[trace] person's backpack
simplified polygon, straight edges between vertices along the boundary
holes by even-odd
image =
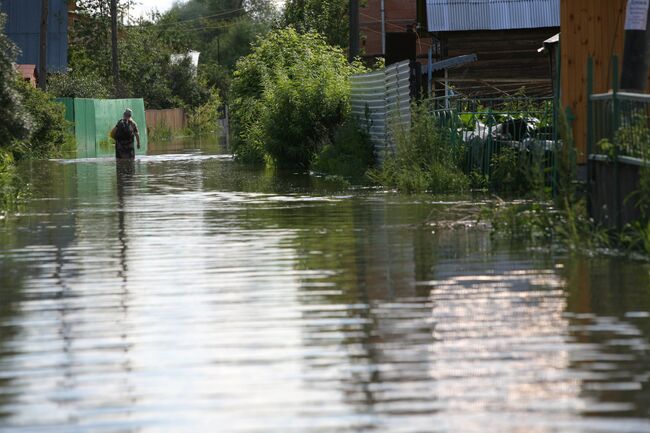
[[[116,140],[123,141],[130,141],[133,137],[133,133],[132,129],[129,124],[129,122],[122,119],[117,123],[116,128],[115,136]]]

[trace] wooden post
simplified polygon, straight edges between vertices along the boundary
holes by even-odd
[[[41,0],[41,11],[40,34],[40,49],[39,58],[38,81],[38,87],[44,91],[46,90],[47,70],[47,50],[48,28],[48,18],[49,0]]]
[[[648,74],[648,69],[650,65],[650,60],[647,55],[647,31],[649,14],[648,13],[649,0],[629,0],[627,6],[627,14],[625,24],[625,40],[622,72],[620,86],[623,91],[629,91],[644,92],[647,86]]]
[[[117,0],[111,0],[110,6],[111,22],[111,34],[112,56],[112,69],[114,92],[115,96],[120,96],[119,69],[118,56],[117,33]]]
[[[352,61],[358,56],[360,51],[359,38],[360,29],[359,18],[359,0],[350,0],[349,7],[349,60]]]

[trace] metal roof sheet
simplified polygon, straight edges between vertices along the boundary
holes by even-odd
[[[434,63],[430,66],[433,71],[456,68],[464,65],[470,63],[474,62],[478,60],[477,54],[468,54],[454,57],[442,60]],[[428,64],[427,69],[428,71]]]
[[[7,15],[6,32],[7,36],[19,47],[21,52],[17,60],[18,64],[39,64],[40,42],[40,26],[41,0],[0,0],[0,10]],[[68,7],[67,0],[49,0],[48,29],[48,69],[54,71],[63,71],[67,69],[68,40]]]
[[[502,30],[553,27],[560,27],[560,0],[427,0],[427,8],[428,30],[432,32],[481,30]]]

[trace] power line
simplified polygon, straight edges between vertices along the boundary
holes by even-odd
[[[191,22],[209,18],[213,18],[231,14],[237,12],[242,11],[246,11],[246,8],[239,8],[211,15],[202,16],[195,18],[183,20],[178,20],[174,22],[166,23],[156,23],[159,25],[173,25]]]

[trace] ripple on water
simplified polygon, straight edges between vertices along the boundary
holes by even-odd
[[[127,173],[117,170],[112,160],[50,162],[36,168],[33,200],[0,228],[0,431],[7,432],[286,432],[577,432],[646,432],[650,430],[650,304],[648,273],[618,259],[567,259],[498,243],[484,231],[472,229],[432,229],[423,223],[433,218],[451,219],[472,203],[462,200],[412,199],[370,190],[341,191],[321,179],[246,169],[232,162],[230,156],[187,154],[143,157]]]

